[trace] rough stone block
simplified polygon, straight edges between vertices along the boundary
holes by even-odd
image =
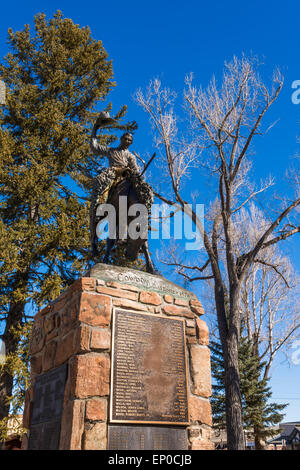
[[[85,398],[97,396],[107,396],[109,393],[110,371],[110,361],[108,357],[102,354],[89,353],[85,355],[76,356],[71,367],[71,394],[78,398]]]
[[[190,396],[189,404],[190,416],[191,421],[197,421],[200,423],[206,424],[210,426],[212,425],[212,421],[211,406],[208,400],[205,400],[199,397],[195,396]]]
[[[40,374],[42,371],[42,366],[43,354],[41,353],[42,354],[34,355],[31,358],[31,373],[34,374]]]
[[[41,351],[44,345],[45,340],[45,336],[43,326],[43,318],[39,317],[37,318],[36,318],[32,328],[30,336],[29,353],[31,355],[35,354],[40,351]]]
[[[60,333],[62,335],[64,335],[75,328],[76,327],[78,322],[78,318],[79,302],[80,298],[79,294],[76,293],[73,298],[68,301],[63,305],[61,309],[61,313],[60,318],[61,316]]]
[[[196,329],[194,327],[190,328],[192,327],[187,327],[186,330],[186,334],[192,336],[196,336]]]
[[[189,307],[189,301],[182,299],[175,299],[174,302],[175,305],[183,306],[185,307]]]
[[[27,451],[28,445],[28,435],[26,434],[25,433],[22,437],[21,450],[25,451],[26,449]]]
[[[86,325],[81,325],[75,330],[74,347],[74,354],[79,353],[88,352],[90,349],[90,345],[91,327]]]
[[[75,340],[74,349],[74,353],[79,353],[88,352],[90,349],[90,345],[91,327],[90,327],[86,325],[81,325],[76,329],[75,333],[75,337],[74,342]]]
[[[51,341],[52,342],[47,343],[44,349],[42,363],[42,368],[44,372],[54,367],[55,361],[55,356],[56,352],[57,344],[55,340]]]
[[[32,396],[31,389],[28,389],[25,393],[25,400],[23,418],[23,427],[27,429],[29,429],[30,425],[32,408]]]
[[[69,333],[63,338],[59,341],[57,348],[56,356],[55,361],[55,365],[58,366],[62,364],[68,360],[74,353],[74,331],[72,331]]]
[[[162,307],[162,310],[166,315],[183,317],[190,318],[194,318],[194,316],[192,312],[189,309],[178,306],[172,305],[166,305]]]
[[[107,282],[107,284],[108,287],[113,287],[119,289],[121,289],[134,292],[139,292],[139,288],[131,285],[119,283],[114,281],[111,281]]]
[[[110,325],[111,317],[111,301],[110,297],[98,294],[87,293],[83,293],[81,297],[80,309],[79,316],[80,321],[89,325],[96,326],[100,326],[104,327]]]
[[[106,423],[98,423],[92,424],[88,423],[85,427],[85,430],[83,442],[83,446],[84,450],[105,450],[107,447],[107,427]]]
[[[92,399],[88,399],[86,402],[86,418],[87,420],[98,421],[105,421],[107,416],[107,400],[105,399],[93,398]]]
[[[146,291],[142,291],[140,294],[140,301],[143,303],[154,305],[159,306],[162,302],[161,298],[159,294],[155,292]]]
[[[91,338],[91,348],[93,349],[108,350],[110,349],[111,341],[111,333],[109,329],[107,329],[93,328]]]
[[[96,290],[99,294],[100,293],[114,297],[118,297],[137,301],[138,299],[138,293],[130,291],[128,293],[126,290],[118,289],[111,288],[103,286],[98,286]]]
[[[202,424],[192,424],[189,428],[188,430],[189,438],[191,442],[196,439],[205,440],[211,441],[212,432],[211,427],[210,425]]]
[[[195,439],[191,444],[191,450],[214,450],[215,448],[214,443],[208,440],[200,439]]]
[[[187,336],[187,342],[189,345],[193,345],[198,343],[197,340],[195,336]]]
[[[190,349],[191,359],[191,369],[193,384],[192,388],[192,392],[196,395],[207,397],[211,397],[211,375],[210,356],[210,352],[208,348],[203,346],[195,345],[191,345]]]
[[[113,304],[115,307],[126,308],[131,310],[144,311],[146,310],[146,306],[140,303],[125,299],[117,299],[117,298],[113,300]]]
[[[185,321],[186,323],[186,327],[191,328],[195,328],[195,320],[193,319],[194,320],[190,319],[186,319]]]
[[[200,344],[204,345],[208,345],[209,343],[209,332],[207,324],[201,319],[196,318],[198,319],[196,320],[197,330],[197,337]]]
[[[81,450],[81,446],[82,436],[84,429],[84,413],[85,405],[84,400],[69,400],[64,402],[64,410],[62,418],[61,430],[60,439],[60,444],[59,448],[62,450]]]
[[[55,314],[50,314],[45,317],[44,324],[44,330],[46,335],[47,335],[53,331],[56,325],[55,316],[56,318]]]
[[[191,299],[193,300],[190,301],[190,307],[192,311],[198,315],[202,315],[204,314],[204,310],[202,305],[200,301]]]
[[[83,277],[85,278],[81,278],[81,290],[84,291],[93,291],[95,290],[96,280],[93,278],[87,277]]]

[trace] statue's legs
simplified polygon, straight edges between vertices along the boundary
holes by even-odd
[[[142,246],[142,250],[145,257],[146,265],[146,269],[148,273],[155,274],[156,272],[154,265],[151,258],[148,246],[148,241],[145,241],[143,245]]]
[[[109,257],[112,249],[116,241],[117,240],[113,239],[107,238],[106,241],[106,250],[105,255],[103,261],[106,264],[110,263],[109,262]]]
[[[91,204],[90,215],[90,239],[92,251],[92,256],[95,257],[99,255],[99,253],[97,245],[96,226],[95,215],[95,210],[93,206]]]
[[[96,214],[97,208],[99,204],[99,200],[105,193],[112,184],[116,175],[115,176],[115,171],[111,168],[106,168],[99,173],[94,179],[93,184],[93,188],[91,198],[89,220],[90,218],[90,239],[92,250],[92,256],[95,257],[99,256],[98,243],[98,238],[96,232],[97,225],[100,219]],[[103,201],[101,202],[105,202],[105,196]]]

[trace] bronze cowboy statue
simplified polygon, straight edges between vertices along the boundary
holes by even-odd
[[[94,257],[98,255],[96,227],[103,217],[97,215],[97,208],[103,204],[111,204],[115,209],[116,217],[116,238],[119,232],[119,213],[124,207],[120,208],[120,196],[126,196],[126,207],[127,229],[131,222],[134,223],[134,218],[128,215],[128,211],[133,204],[142,204],[146,209],[146,219],[143,223],[136,226],[136,230],[141,232],[141,236],[133,239],[129,236],[128,231],[125,237],[126,245],[126,257],[131,261],[136,260],[141,250],[145,257],[147,272],[153,273],[155,272],[148,248],[148,222],[153,201],[153,192],[151,187],[144,180],[136,162],[136,158],[128,149],[133,141],[133,136],[128,132],[122,135],[119,146],[115,148],[107,147],[100,144],[97,140],[96,136],[98,128],[110,127],[115,122],[107,112],[101,112],[93,128],[90,143],[92,151],[95,155],[99,155],[108,157],[109,167],[100,170],[94,181],[94,187],[91,200],[90,213],[90,228],[92,251]],[[106,251],[103,262],[108,263],[111,251],[116,241],[115,237],[111,238],[108,237],[106,243]]]

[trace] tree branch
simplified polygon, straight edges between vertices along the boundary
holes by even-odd
[[[243,255],[238,258],[237,263],[239,265],[240,275],[244,274],[247,270],[260,250],[264,249],[285,239],[291,236],[296,233],[300,232],[300,226],[295,228],[276,237],[268,241],[266,241],[271,234],[286,216],[296,207],[300,204],[300,197],[289,206],[277,217],[277,218],[270,226],[261,237],[258,241],[253,249],[249,252]]]
[[[241,152],[238,158],[234,169],[232,175],[231,180],[233,181],[235,178],[239,170],[242,160],[244,157],[248,149],[253,137],[255,134],[259,126],[264,115],[269,108],[277,98],[281,90],[283,83],[281,82],[277,88],[271,100],[267,100],[267,103],[259,115],[251,131]]]
[[[292,287],[288,284],[288,283],[286,279],[280,271],[279,271],[277,266],[273,264],[272,264],[260,259],[254,259],[254,262],[259,263],[266,266],[270,267],[275,270],[278,275],[282,278],[288,288]]]

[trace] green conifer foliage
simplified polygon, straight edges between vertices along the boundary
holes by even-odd
[[[224,373],[224,363],[221,344],[215,341],[210,341],[211,359],[211,366],[213,381],[212,387],[213,393],[210,402],[211,402],[213,418],[213,424],[215,429],[219,429],[221,430],[226,428],[225,396],[225,389],[224,382],[225,378]]]
[[[95,106],[99,100],[103,101],[114,86],[112,64],[101,42],[93,39],[89,27],[80,27],[58,12],[48,21],[43,13],[35,17],[33,32],[27,24],[21,32],[8,31],[9,52],[0,65],[0,77],[7,85],[7,103],[0,111],[0,321],[7,353],[12,357],[17,351],[18,341],[13,331],[42,304],[54,298],[79,275],[83,274],[89,258],[88,202],[91,177],[95,176],[99,163],[91,153],[89,146],[90,131],[97,114]],[[8,416],[7,396],[12,396],[13,380],[12,364],[0,373],[0,420]],[[135,123],[122,124],[120,120],[124,117],[126,110],[125,106],[114,117],[118,122],[117,129],[135,130]],[[109,134],[104,134],[99,138],[103,144],[110,144],[115,138]],[[111,111],[111,104],[106,109]]]
[[[32,323],[26,323],[22,326],[19,325],[17,328],[12,328],[11,331],[16,340],[17,346],[16,351],[7,355],[5,364],[0,364],[0,374],[4,371],[13,377],[13,390],[11,395],[6,397],[6,401],[10,408],[10,415],[0,420],[0,442],[6,440],[8,429],[13,429],[15,434],[19,435],[21,437],[27,430],[22,427],[22,417],[24,405],[24,401],[25,393],[30,384],[30,359],[28,351],[29,347],[29,339]]]
[[[268,384],[269,378],[263,376],[264,363],[260,359],[256,351],[254,350],[252,342],[247,337],[241,337],[239,349],[239,365],[243,412],[243,417],[244,429],[251,431],[251,435],[254,437],[255,449],[262,450],[267,439],[276,434],[279,431],[269,428],[281,422],[284,416],[283,410],[288,405],[284,404],[269,403],[272,393]],[[219,429],[225,429],[226,425],[225,412],[224,364],[221,345],[217,342],[212,342],[211,346],[212,358],[212,374],[214,379],[212,401],[211,399],[214,426]]]
[[[280,423],[285,415],[282,412],[287,405],[268,402],[272,395],[271,389],[268,384],[270,379],[264,376],[263,372],[265,363],[260,360],[259,355],[254,349],[252,343],[248,338],[242,337],[239,349],[239,363],[241,379],[241,390],[243,401],[243,419],[245,424],[245,428],[253,430],[255,445],[255,450],[262,450],[267,439],[276,434],[278,430],[270,429],[270,427]]]

